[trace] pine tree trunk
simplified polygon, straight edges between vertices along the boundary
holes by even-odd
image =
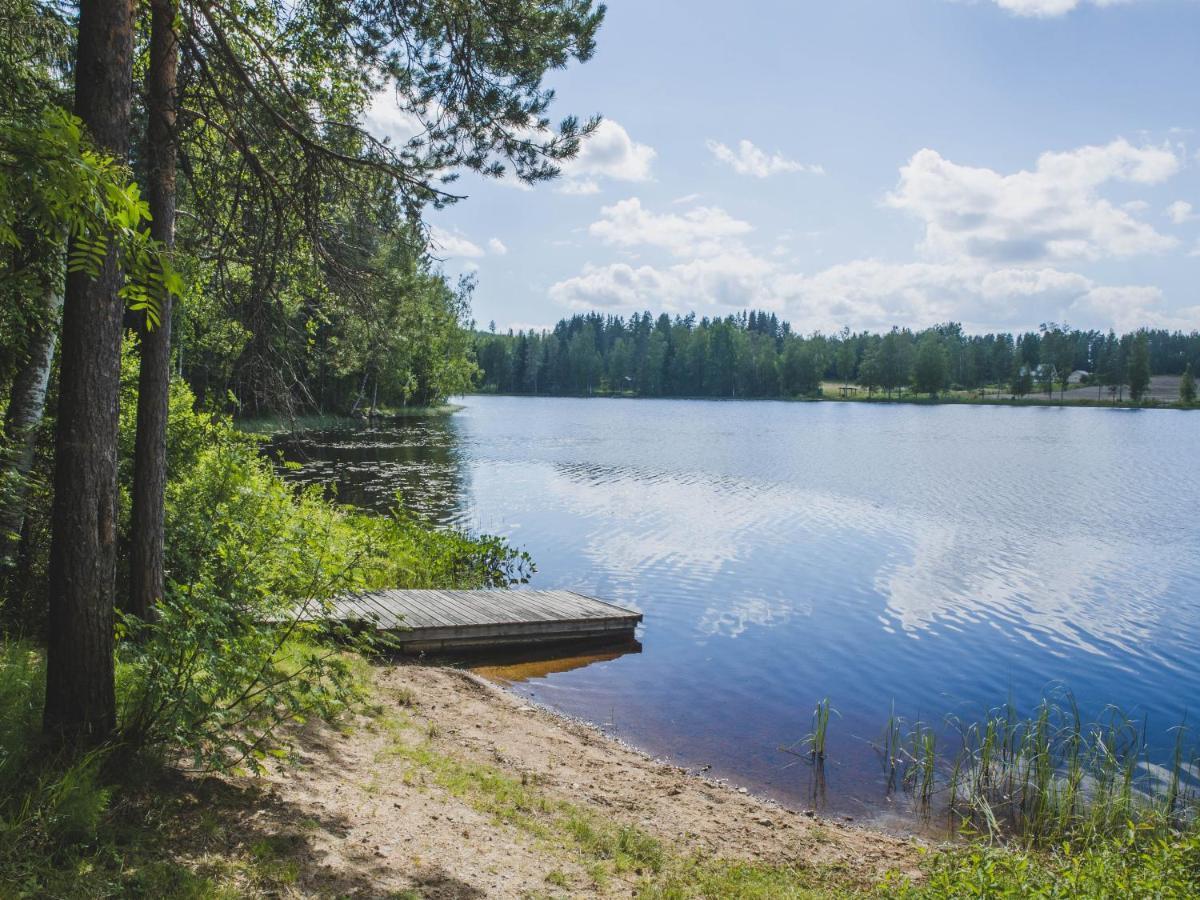
[[[113,609],[117,536],[117,451],[119,385],[123,306],[117,296],[121,276],[111,248],[98,278],[76,271],[67,276],[64,307],[50,562],[47,669],[44,726],[46,732],[70,743],[87,744],[104,740],[115,728]],[[131,105],[133,32],[131,0],[82,0],[79,6],[75,109],[97,144],[120,159],[127,155]]]
[[[166,434],[169,400],[171,320],[171,297],[164,293],[159,299],[159,325],[151,329],[145,321],[140,334],[140,364],[132,510],[128,612],[148,621],[164,589],[164,500],[166,477]],[[148,130],[147,134],[148,190],[152,237],[170,249],[174,245],[176,166],[174,138],[176,75],[179,45],[174,30],[175,0],[151,0],[151,37],[148,75]]]
[[[4,424],[4,439],[9,455],[4,462],[7,476],[16,483],[0,509],[0,569],[12,565],[18,550],[25,517],[25,507],[28,490],[27,480],[32,467],[38,427],[42,421],[57,339],[58,317],[63,301],[61,285],[52,281],[43,291],[43,321],[31,337],[27,358],[14,380]]]

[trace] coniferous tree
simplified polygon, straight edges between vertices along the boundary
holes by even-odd
[[[109,244],[99,276],[77,270],[67,275],[62,330],[62,353],[55,451],[44,720],[45,731],[63,739],[86,744],[105,740],[116,725],[114,665],[114,599],[117,556],[117,457],[120,360],[124,306],[117,294],[122,281],[115,248]],[[77,56],[75,66],[75,111],[97,145],[118,159],[125,159],[130,141],[133,49],[133,6],[126,0],[81,0],[79,11]]]
[[[1128,377],[1131,399],[1137,403],[1141,403],[1145,397],[1150,384],[1151,376],[1148,338],[1144,331],[1138,333],[1133,341],[1129,358]]]
[[[947,385],[949,377],[949,360],[948,355],[936,332],[930,331],[923,336],[918,345],[913,370],[913,390],[918,393],[926,393],[931,397],[936,397]]]
[[[1180,401],[1183,405],[1188,406],[1193,405],[1196,400],[1196,387],[1190,364],[1185,369],[1180,382],[1179,393]]]

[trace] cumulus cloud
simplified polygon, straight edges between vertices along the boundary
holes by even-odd
[[[429,232],[430,248],[435,255],[448,258],[477,258],[485,255],[485,251],[457,230],[451,231],[438,226],[431,226]]]
[[[600,192],[600,186],[598,182],[593,179],[565,179],[557,186],[556,190],[562,194],[583,196],[596,194]]]
[[[770,284],[774,268],[770,263],[747,253],[734,252],[689,261],[666,267],[644,265],[636,267],[623,263],[600,266],[586,266],[581,274],[552,285],[549,291],[551,299],[563,306],[578,309],[619,309],[629,311],[653,306],[672,312],[699,311],[719,314],[753,305],[759,308],[774,308],[777,303]]]
[[[896,263],[867,259],[836,265],[807,276],[749,253],[729,253],[665,266],[615,264],[585,267],[582,273],[554,284],[548,293],[553,301],[573,309],[602,309],[626,313],[648,308],[721,315],[750,307],[777,311],[801,331],[835,331],[843,326],[880,331],[896,325],[923,327],[946,321],[961,321],[971,330],[1021,329],[1049,319],[1066,320],[1083,327],[1130,329],[1147,325],[1191,329],[1200,324],[1200,306],[1170,314],[1161,310],[1162,293],[1153,286],[1104,286],[1081,274],[1054,269],[992,268],[974,263]]]
[[[429,244],[433,255],[442,258],[478,259],[490,253],[494,255],[505,255],[508,251],[506,246],[497,238],[491,238],[487,243],[487,251],[456,229],[450,230],[434,225],[429,228]]]
[[[1009,174],[957,164],[928,149],[918,152],[900,171],[899,183],[883,204],[914,216],[922,223],[924,258],[910,263],[861,258],[809,272],[798,271],[787,255],[755,248],[752,225],[715,206],[669,204],[663,212],[645,207],[636,196],[605,207],[587,231],[598,242],[630,250],[659,251],[660,259],[589,264],[579,274],[553,283],[548,293],[555,303],[571,309],[602,309],[625,313],[648,308],[721,315],[750,307],[773,310],[789,318],[798,330],[887,329],[896,324],[919,327],[956,320],[973,330],[1024,329],[1046,320],[1068,321],[1081,327],[1130,329],[1147,325],[1188,330],[1200,327],[1200,306],[1170,311],[1154,285],[1104,284],[1061,264],[1162,251],[1178,243],[1143,220],[1150,206],[1137,202],[1119,206],[1100,195],[1106,184],[1157,185],[1174,176],[1181,164],[1172,149],[1116,142],[1041,155],[1033,169]],[[1167,215],[1191,215],[1191,207],[1171,206]]]
[[[804,173],[822,175],[825,171],[820,165],[808,164],[790,159],[779,153],[769,154],[754,145],[751,141],[744,139],[740,141],[736,151],[722,143],[709,139],[705,144],[717,160],[732,167],[738,174],[761,178],[784,173]]]
[[[1000,264],[1031,264],[1045,261],[1090,260],[1164,251],[1177,242],[1135,217],[1136,210],[1117,206],[1099,195],[1099,188],[1112,181],[1148,185],[1164,182],[1179,170],[1180,160],[1169,147],[1137,147],[1122,138],[1103,146],[1088,146],[1067,152],[1047,152],[1040,156],[1034,169],[1004,175],[991,169],[955,164],[931,149],[922,149],[901,169],[899,186],[885,198],[885,205],[911,213],[925,224],[924,250],[935,258],[974,259]]]
[[[683,213],[654,213],[644,208],[638,198],[633,197],[602,208],[601,218],[589,226],[589,234],[611,245],[630,247],[643,245],[665,249],[677,256],[711,256],[721,253],[731,240],[752,231],[750,223],[733,218],[720,208],[697,206]]]
[[[1064,15],[1085,4],[1085,0],[993,0],[998,6],[1018,16],[1041,18],[1050,18]],[[1100,7],[1115,6],[1135,0],[1086,0],[1092,5]]]
[[[425,131],[422,121],[415,113],[400,108],[394,91],[386,89],[375,93],[364,113],[363,127],[376,138],[389,140],[393,145],[402,146]]]
[[[563,179],[558,188],[560,192],[568,194],[591,194],[599,192],[599,178],[630,182],[646,182],[652,178],[652,163],[657,153],[651,146],[634,141],[618,122],[606,118],[591,136],[583,141],[579,154],[562,166]]]
[[[1173,224],[1180,225],[1198,217],[1194,213],[1192,204],[1185,201],[1175,201],[1168,206],[1166,210],[1166,214]]]

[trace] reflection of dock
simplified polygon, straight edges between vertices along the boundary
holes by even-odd
[[[471,667],[476,673],[495,681],[515,683],[543,678],[549,675],[571,671],[595,664],[614,660],[628,654],[642,653],[642,645],[635,639],[629,638],[616,644],[606,640],[599,644],[587,643],[587,650],[575,649],[578,645],[566,651],[576,655],[564,656],[564,647],[543,647],[538,649],[490,653],[482,658],[472,658]]]
[[[642,614],[570,591],[481,590],[473,591],[412,590],[385,590],[338,598],[321,617],[358,626],[372,626],[384,633],[403,652],[443,652],[554,644],[581,641],[617,643],[631,641]]]

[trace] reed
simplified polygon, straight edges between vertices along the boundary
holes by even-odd
[[[880,756],[886,783],[886,791],[889,796],[897,789],[899,776],[904,764],[904,757],[902,727],[902,720],[895,715],[895,704],[893,700],[890,714],[881,737],[874,747]]]
[[[1012,703],[990,711],[982,720],[966,723],[952,718],[947,722],[959,740],[954,757],[944,762],[947,812],[964,828],[1037,847],[1077,838],[1110,835],[1129,828],[1176,828],[1194,819],[1197,809],[1197,768],[1186,754],[1186,727],[1176,728],[1173,755],[1165,767],[1153,762],[1146,721],[1137,722],[1115,707],[1108,707],[1095,722],[1085,722],[1073,697],[1067,695],[1063,703],[1044,698],[1030,716],[1018,716]],[[913,782],[914,796],[925,809],[932,794],[924,778]]]
[[[828,698],[824,698],[817,703],[812,716],[812,730],[795,744],[779,747],[780,751],[799,757],[807,757],[808,761],[815,764],[823,764],[826,757],[826,743],[831,716],[839,714],[831,706]]]
[[[949,716],[940,727],[918,718],[910,723],[896,714],[894,702],[880,737],[871,743],[879,755],[887,794],[902,788],[922,816],[945,813],[951,829],[1035,848],[1120,836],[1131,830],[1165,834],[1200,823],[1200,765],[1186,721],[1162,734],[1173,739],[1169,749],[1152,744],[1149,722],[1135,719],[1111,705],[1092,721],[1085,720],[1073,695],[1063,693],[1044,698],[1028,715],[1021,715],[1012,699],[974,720]],[[825,698],[814,708],[812,732],[787,750],[823,767],[832,708]]]

